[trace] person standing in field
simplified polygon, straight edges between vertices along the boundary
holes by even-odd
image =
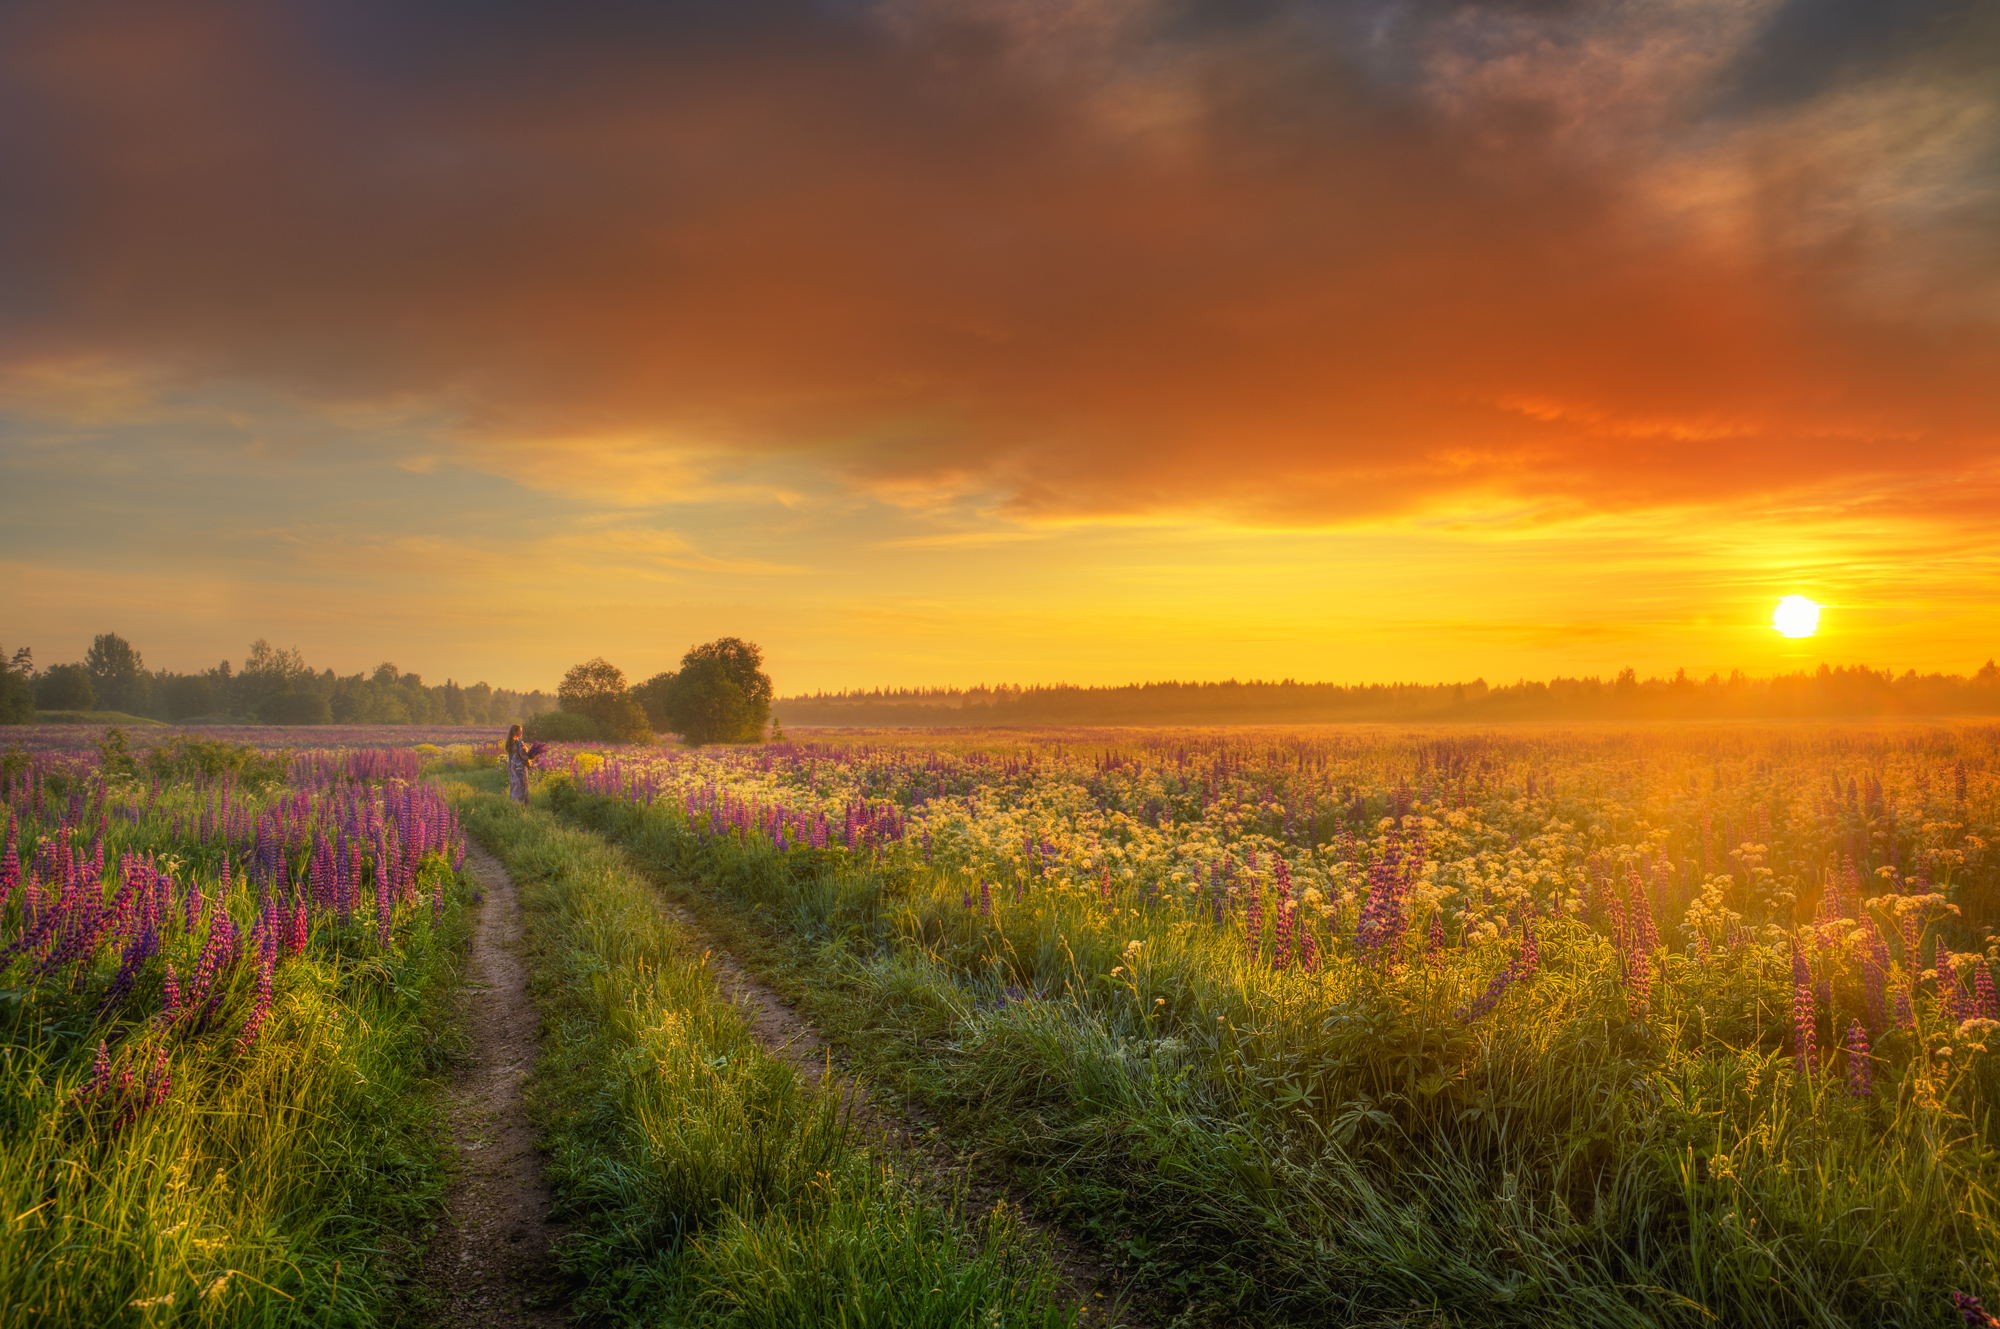
[[[527,771],[531,760],[523,736],[522,726],[517,723],[510,727],[506,743],[506,764],[508,772],[509,796],[524,805],[528,803]]]

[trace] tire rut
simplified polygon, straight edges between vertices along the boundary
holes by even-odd
[[[468,841],[467,867],[482,893],[471,948],[472,983],[466,1017],[474,1049],[473,1062],[451,1091],[447,1116],[462,1168],[448,1196],[437,1234],[416,1277],[437,1300],[428,1323],[489,1329],[551,1329],[566,1322],[560,1312],[533,1302],[550,1283],[548,1254],[564,1227],[550,1220],[553,1197],[542,1176],[542,1159],[526,1109],[523,1091],[536,1057],[541,1019],[527,992],[527,967],[519,952],[523,933],[516,886],[500,862],[483,847]]]

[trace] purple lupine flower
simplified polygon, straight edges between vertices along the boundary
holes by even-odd
[[[1814,1068],[1816,1011],[1812,984],[1795,982],[1793,990],[1794,1000],[1793,1025],[1793,1053],[1802,1077],[1809,1082]]]
[[[1625,972],[1628,1002],[1633,1013],[1643,1021],[1649,1013],[1652,978],[1650,957],[1635,945],[1627,954]]]
[[[172,964],[168,963],[166,970],[162,1008],[158,1016],[162,1024],[171,1024],[181,1017],[181,992],[177,974]]]
[[[163,1046],[156,1050],[153,1064],[146,1077],[144,1097],[139,1110],[149,1110],[164,1102],[171,1092],[172,1080],[168,1050]]]
[[[99,1005],[94,1018],[101,1020],[109,1012],[116,1009],[129,996],[144,965],[159,949],[159,936],[157,930],[149,924],[141,934],[126,947],[120,966]]]
[[[1867,925],[1864,941],[1863,965],[1864,993],[1867,1007],[1869,1028],[1878,1035],[1886,1031],[1888,1018],[1887,986],[1888,968],[1888,952],[1879,930],[1871,918]]]
[[[4,850],[0,850],[0,910],[10,903],[14,892],[22,878],[22,867],[18,853],[18,822],[10,811],[4,846]]]
[[[1274,970],[1282,970],[1288,966],[1292,950],[1294,904],[1282,893],[1277,896],[1274,907],[1274,939],[1269,961]]]
[[[1872,1067],[1867,1032],[1858,1020],[1851,1024],[1846,1037],[1846,1046],[1848,1057],[1848,1079],[1850,1096],[1859,1099],[1872,1099]]]
[[[1445,949],[1445,936],[1442,909],[1432,911],[1426,935],[1425,953],[1427,961],[1435,963]]]
[[[276,953],[275,945],[267,939],[263,946],[259,961],[255,1000],[252,1012],[235,1041],[238,1052],[247,1051],[257,1040],[271,1005]]]
[[[1298,939],[1298,946],[1300,965],[1305,972],[1313,972],[1318,968],[1319,951],[1316,939],[1310,928],[1302,925],[1299,930]]]
[[[83,1091],[86,1097],[97,1098],[110,1090],[113,1080],[112,1062],[108,1054],[106,1041],[101,1038],[93,1060],[93,1070],[91,1078]]]
[[[991,895],[991,883],[983,878],[980,883],[978,906],[979,913],[982,918],[992,918],[993,910]]]
[[[377,859],[375,877],[376,922],[378,945],[387,946],[392,931],[393,917],[393,874],[388,866],[385,855]]]
[[[1511,960],[1495,974],[1480,997],[1469,1007],[1459,1013],[1460,1021],[1467,1023],[1476,1022],[1492,1012],[1517,977],[1517,965]]]
[[[1398,855],[1394,845],[1370,866],[1368,895],[1357,927],[1356,948],[1386,966],[1393,964],[1405,922],[1402,900],[1402,875],[1398,868]]]
[[[1659,938],[1645,881],[1635,869],[1628,868],[1627,881],[1629,902],[1627,914],[1633,934],[1632,941],[1635,946],[1649,956],[1659,949]]]
[[[302,893],[294,903],[285,922],[283,937],[282,954],[288,956],[300,955],[305,948],[309,933],[309,916],[306,896]]]

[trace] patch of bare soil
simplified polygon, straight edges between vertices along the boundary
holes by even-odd
[[[529,1303],[548,1284],[547,1253],[563,1227],[548,1220],[553,1198],[542,1178],[542,1161],[526,1111],[523,1092],[537,1053],[539,1017],[526,991],[527,967],[519,952],[522,928],[515,886],[500,862],[478,844],[468,845],[467,865],[483,896],[471,945],[471,992],[467,1014],[474,1051],[473,1063],[451,1092],[448,1119],[462,1166],[418,1278],[436,1299],[430,1323],[486,1329],[545,1329],[565,1323],[559,1312]]]
[[[818,1083],[832,1064],[842,1099],[851,1103],[856,1125],[917,1164],[916,1179],[944,1200],[963,1189],[966,1210],[981,1213],[1004,1199],[1021,1225],[1048,1238],[1067,1301],[1083,1308],[1083,1325],[1143,1329],[1150,1321],[1126,1301],[1126,1284],[1120,1273],[1064,1228],[1038,1218],[1010,1188],[985,1179],[917,1114],[871,1098],[865,1084],[845,1071],[842,1058],[809,1023],[712,940],[693,913],[663,897],[662,904],[708,951],[706,962],[724,996],[743,1013],[761,1047],[798,1067],[813,1083]]]

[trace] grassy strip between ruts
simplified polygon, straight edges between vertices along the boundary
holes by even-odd
[[[835,1090],[811,1085],[788,1064],[762,1051],[737,1013],[722,998],[703,960],[621,848],[504,799],[498,772],[445,777],[468,832],[490,847],[516,877],[526,918],[533,994],[547,1023],[532,1101],[551,1148],[560,1215],[578,1226],[559,1248],[559,1269],[576,1286],[572,1311],[597,1322],[720,1326],[1053,1326],[1074,1324],[1074,1312],[1059,1306],[1047,1253],[1000,1208],[969,1223],[930,1201],[853,1137]]]

